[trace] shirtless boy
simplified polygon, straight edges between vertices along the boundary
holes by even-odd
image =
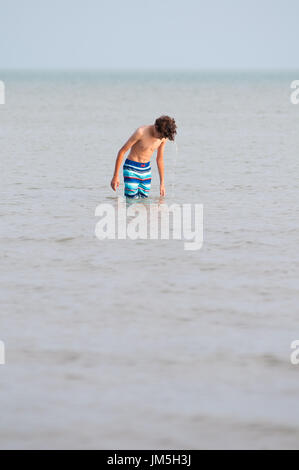
[[[123,167],[123,171],[125,190],[124,194],[128,198],[148,197],[151,185],[151,171],[150,160],[154,151],[157,150],[157,163],[160,179],[160,195],[165,197],[164,172],[164,162],[163,157],[165,144],[168,139],[173,141],[176,133],[176,121],[168,116],[162,116],[156,120],[154,125],[147,125],[139,127],[119,151],[117,156],[114,174],[110,185],[115,192],[120,183],[119,176],[119,172],[125,153],[130,150],[128,157],[125,162]]]

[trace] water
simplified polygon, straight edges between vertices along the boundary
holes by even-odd
[[[2,72],[0,78],[6,82],[6,105],[0,107],[1,171],[1,275],[2,297],[0,335],[6,346],[6,365],[0,367],[0,448],[299,448],[298,381],[299,366],[290,365],[290,342],[299,338],[298,323],[298,152],[299,138],[297,128],[299,106],[290,105],[290,83],[299,73],[231,72],[155,72],[115,73]],[[178,129],[178,156],[172,143],[165,149],[167,202],[204,204],[204,244],[201,251],[186,252],[180,240],[99,241],[94,234],[96,205],[105,202],[116,204],[116,196],[109,187],[117,151],[137,126],[152,123],[156,117],[166,113],[176,118]],[[152,204],[159,200],[158,174],[153,161]]]

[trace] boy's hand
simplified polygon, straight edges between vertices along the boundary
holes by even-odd
[[[111,186],[114,191],[116,191],[117,188],[118,190],[120,183],[120,181],[118,176],[114,176],[111,181]]]
[[[164,184],[161,184],[160,187],[160,196],[165,196],[166,194],[165,188]]]

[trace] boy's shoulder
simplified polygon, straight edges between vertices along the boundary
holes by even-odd
[[[142,132],[146,131],[150,126],[146,125],[142,125],[138,127],[137,130],[137,131]]]
[[[149,126],[140,126],[137,128],[136,129],[134,133],[136,136],[140,138],[144,136],[146,131],[146,128]]]

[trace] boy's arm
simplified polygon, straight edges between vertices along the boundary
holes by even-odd
[[[157,152],[157,157],[156,159],[159,173],[160,179],[160,194],[161,196],[165,196],[166,192],[165,190],[164,179],[164,149],[166,142],[166,138],[160,145]]]
[[[114,191],[118,188],[120,183],[119,178],[119,172],[123,158],[126,152],[141,138],[142,132],[140,128],[139,127],[122,147],[119,151],[116,160],[114,174],[111,182],[111,186]]]

